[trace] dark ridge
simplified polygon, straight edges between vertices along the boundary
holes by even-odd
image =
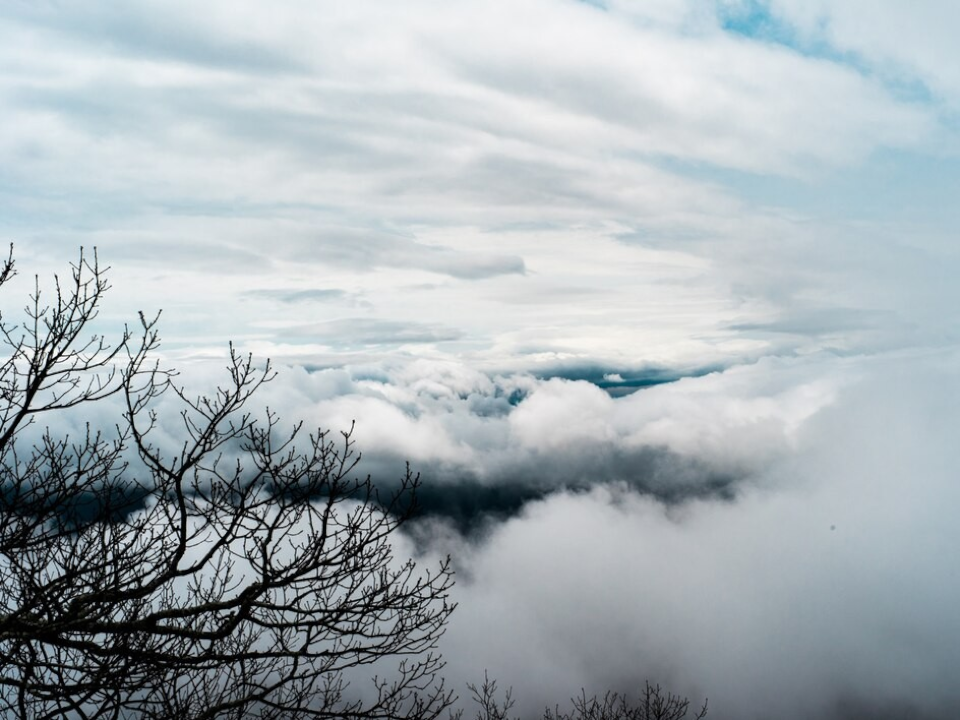
[[[528,503],[543,499],[556,490],[548,491],[528,485],[484,485],[476,481],[453,484],[429,483],[418,488],[416,500],[417,516],[421,518],[441,518],[448,521],[463,535],[473,535],[491,522],[501,522],[519,515]]]
[[[724,366],[716,365],[706,366],[686,371],[678,370],[674,368],[654,367],[638,370],[634,368],[626,368],[603,365],[587,365],[577,366],[573,365],[568,367],[556,367],[535,373],[536,379],[545,380],[557,378],[575,381],[585,381],[597,386],[614,396],[620,396],[630,394],[644,388],[675,382],[682,379],[700,377],[724,370]]]
[[[546,499],[560,493],[586,494],[594,487],[622,485],[634,493],[652,498],[666,505],[678,505],[690,500],[708,498],[728,502],[734,500],[736,478],[730,475],[715,474],[696,486],[653,486],[637,480],[612,479],[599,481],[592,484],[576,483],[549,487],[526,484],[506,484],[486,485],[474,480],[454,483],[426,483],[417,489],[416,514],[417,519],[439,519],[447,522],[465,537],[475,537],[483,533],[490,525],[506,521],[521,515],[528,504]]]
[[[560,493],[586,493],[597,487],[620,487],[670,506],[694,499],[734,500],[741,476],[659,447],[629,449],[607,446],[586,446],[575,453],[543,454],[509,464],[494,475],[480,477],[456,467],[428,464],[420,469],[423,480],[413,495],[403,496],[393,510],[404,513],[413,501],[416,518],[444,520],[465,537],[475,537],[491,525],[520,516],[527,505]],[[8,485],[0,489],[0,503],[22,515],[48,514],[53,504],[59,508],[58,518],[64,528],[78,529],[97,522],[120,523],[144,506],[149,493],[140,487],[115,482],[104,488],[65,495],[58,493],[29,496]],[[371,472],[380,495],[375,501],[385,508],[400,488],[406,464],[399,458],[366,458],[363,467]],[[327,495],[324,491],[298,493],[295,485],[266,491],[296,502],[320,501]],[[339,488],[347,496],[364,494],[364,485],[359,480]]]
[[[35,492],[29,488],[5,483],[0,489],[0,506],[7,512],[24,517],[41,517],[50,515],[55,508],[55,518],[51,518],[63,531],[76,532],[96,523],[123,523],[129,516],[145,507],[147,498],[150,494],[141,487],[131,484],[127,486],[115,484],[100,489],[65,492],[40,490]]]

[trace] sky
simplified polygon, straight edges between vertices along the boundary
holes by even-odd
[[[338,429],[357,421],[356,438],[373,476],[392,478],[406,460],[424,475],[424,518],[406,543],[420,557],[454,555],[460,605],[443,645],[453,683],[478,682],[485,668],[513,691],[524,714],[587,690],[635,690],[646,678],[709,701],[715,718],[948,718],[960,697],[949,671],[960,664],[960,576],[954,562],[958,410],[960,166],[960,6],[945,0],[646,0],[409,0],[405,2],[47,2],[6,2],[0,9],[0,238],[14,243],[21,284],[65,270],[81,248],[96,249],[114,284],[99,321],[107,333],[162,308],[162,356],[200,388],[214,384],[229,341],[281,368],[262,400],[289,418]],[[5,289],[4,309],[21,304],[15,289]]]

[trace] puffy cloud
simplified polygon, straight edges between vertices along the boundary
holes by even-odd
[[[582,491],[598,485],[622,484],[671,503],[692,497],[715,496],[731,498],[759,478],[764,467],[795,451],[807,422],[833,403],[841,389],[860,375],[856,362],[820,356],[801,360],[766,360],[697,377],[691,376],[621,396],[590,382],[539,378],[526,374],[491,375],[459,363],[423,360],[309,372],[293,368],[284,370],[282,379],[264,388],[261,400],[282,415],[336,430],[356,424],[355,440],[364,453],[366,470],[390,483],[410,460],[426,479],[423,495],[425,509],[472,526],[482,522],[487,511],[494,516],[514,514],[529,500],[563,490]]]
[[[844,358],[828,354],[772,359],[666,382],[617,398],[585,380],[488,373],[462,363],[420,358],[314,371],[288,367],[254,399],[286,418],[338,430],[358,421],[355,439],[380,487],[389,488],[407,459],[423,472],[425,517],[401,547],[426,557],[452,551],[460,570],[459,609],[444,644],[452,682],[474,681],[485,667],[515,688],[526,713],[587,688],[633,690],[647,677],[691,696],[710,696],[716,717],[846,718],[901,713],[937,719],[949,717],[958,698],[950,671],[958,663],[956,607],[960,585],[945,567],[958,535],[950,509],[956,505],[957,352],[927,351]],[[162,405],[155,441],[176,449],[183,422],[171,407]],[[210,391],[220,375],[206,362],[187,365],[183,378],[192,388]],[[88,420],[109,428],[108,403],[70,418],[78,429]],[[606,369],[628,379],[634,368]]]
[[[635,694],[645,679],[654,679],[693,697],[710,696],[711,715],[720,718],[842,718],[910,716],[947,719],[958,698],[949,670],[958,662],[955,604],[960,597],[960,584],[948,568],[949,549],[958,539],[951,512],[960,491],[954,479],[957,376],[951,360],[905,358],[875,364],[799,428],[794,447],[766,466],[732,503],[707,498],[669,506],[619,485],[598,487],[586,494],[561,493],[527,506],[521,515],[493,529],[484,542],[466,546],[450,543],[461,565],[460,608],[445,643],[453,677],[469,681],[485,668],[515,689],[522,713],[531,713],[579,692],[614,688]]]
[[[943,565],[958,537],[949,509],[955,504],[956,353],[928,352],[841,358],[824,355],[758,362],[655,386],[616,398],[588,382],[525,375],[491,376],[461,364],[428,360],[315,372],[290,369],[261,398],[283,414],[340,427],[355,418],[364,467],[388,485],[406,458],[424,472],[424,517],[404,548],[428,557],[451,551],[459,568],[459,609],[444,644],[453,682],[475,681],[485,668],[514,688],[526,714],[587,688],[588,693],[613,688],[633,692],[648,677],[694,697],[708,696],[718,718],[893,717],[899,712],[932,719],[948,718],[957,696],[948,670],[957,663],[955,607],[960,586]]]

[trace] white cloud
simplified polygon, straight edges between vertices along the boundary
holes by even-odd
[[[839,51],[855,54],[859,60],[890,81],[907,86],[919,82],[930,90],[936,100],[955,110],[960,99],[960,72],[957,68],[960,57],[951,29],[960,19],[960,12],[955,3],[941,0],[927,0],[909,5],[891,1],[869,2],[850,0],[840,2],[773,0],[768,4],[776,15],[795,25],[803,38],[814,40],[824,40]]]
[[[284,329],[349,319],[445,327],[444,340],[423,352],[492,365],[571,357],[670,364],[734,361],[783,350],[858,349],[930,341],[910,327],[929,320],[950,290],[941,284],[921,308],[910,293],[886,293],[904,233],[857,226],[855,217],[821,218],[755,198],[742,178],[800,189],[861,165],[882,149],[933,150],[943,133],[936,106],[902,99],[880,78],[828,60],[722,31],[714,7],[695,3],[604,3],[605,8],[564,0],[448,4],[419,1],[393,7],[363,2],[331,7],[293,1],[265,9],[250,3],[136,3],[119,12],[109,4],[5,8],[0,55],[0,196],[9,233],[39,269],[60,267],[78,244],[99,245],[105,260],[119,266],[117,289],[125,307],[168,307],[167,328],[193,352],[208,340],[233,337],[303,360],[355,359],[356,348],[342,347],[285,335]],[[280,324],[270,301],[248,291],[289,285],[305,291],[318,282],[365,298],[360,315],[350,307],[291,306]],[[761,330],[840,308],[849,317],[892,316],[882,332],[777,334]],[[917,276],[944,263],[939,254],[917,267]]]
[[[557,378],[541,380],[526,374],[490,375],[463,364],[442,360],[393,361],[343,369],[308,372],[294,368],[285,369],[277,382],[264,388],[259,400],[287,419],[305,419],[306,425],[338,430],[357,422],[356,439],[372,474],[392,479],[408,460],[424,473],[429,490],[455,495],[469,483],[543,493],[619,481],[666,499],[715,494],[734,495],[743,484],[756,482],[764,468],[797,450],[809,424],[861,373],[856,362],[821,356],[797,360],[768,360],[700,377],[690,377],[616,398],[589,382]],[[217,383],[211,366],[207,364],[195,383]]]
[[[943,677],[956,663],[955,583],[941,565],[951,552],[956,374],[935,356],[957,343],[956,300],[954,113],[960,90],[952,5],[777,0],[756,6],[785,28],[785,39],[725,31],[717,15],[743,3],[539,0],[378,3],[143,2],[5,5],[0,12],[0,211],[24,273],[4,295],[18,308],[34,272],[63,271],[79,245],[96,245],[115,285],[101,317],[109,330],[135,317],[131,308],[163,309],[167,358],[185,365],[200,388],[216,386],[210,363],[233,337],[243,349],[293,365],[258,398],[289,418],[338,430],[357,420],[357,440],[374,475],[392,478],[409,459],[442,491],[504,489],[517,492],[480,497],[505,514],[563,487],[586,493],[553,495],[493,531],[489,544],[462,547],[466,598],[449,646],[464,649],[454,670],[473,681],[487,662],[532,703],[559,700],[585,683],[640,682],[645,674],[715,698],[719,712],[828,717],[872,713],[865,700],[904,700],[903,717],[954,699]],[[687,375],[683,380],[615,398],[582,378],[635,384]],[[177,415],[159,429],[175,442]],[[634,490],[672,502],[667,509]]]
[[[613,687],[635,694],[648,678],[695,697],[710,696],[711,714],[721,718],[949,717],[958,696],[949,671],[957,662],[955,603],[960,597],[956,576],[945,570],[950,547],[959,539],[950,508],[960,499],[954,479],[956,404],[942,397],[943,387],[957,387],[951,359],[904,358],[866,365],[867,378],[847,388],[836,402],[805,422],[796,446],[763,471],[761,482],[734,502],[698,501],[668,510],[651,500],[614,487],[551,497],[495,530],[487,542],[457,552],[463,566],[458,614],[445,643],[454,676],[469,681],[484,669],[514,687],[523,712],[530,713],[586,689],[589,693]]]

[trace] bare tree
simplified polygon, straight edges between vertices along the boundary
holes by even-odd
[[[497,697],[498,684],[496,680],[491,680],[485,670],[483,683],[479,686],[468,682],[467,687],[475,704],[479,705],[476,715],[476,720],[510,720],[510,712],[515,704],[512,687],[507,689],[501,702]],[[462,717],[462,712],[456,715],[458,720]]]
[[[124,329],[114,344],[91,330],[109,284],[95,256],[81,254],[68,279],[57,279],[48,303],[37,282],[22,320],[0,316],[0,341],[5,347],[0,372],[0,715],[23,718],[434,718],[450,704],[452,695],[437,677],[443,661],[434,649],[454,607],[448,598],[453,576],[447,561],[431,572],[394,558],[390,539],[412,514],[419,478],[407,471],[396,491],[381,499],[371,480],[354,477],[358,459],[349,430],[334,438],[326,432],[305,433],[299,424],[284,433],[274,412],[257,419],[246,408],[251,397],[274,373],[231,349],[225,381],[210,395],[190,396],[151,356],[158,346],[157,319],[141,315],[137,330]],[[118,407],[116,427],[99,428],[84,422],[94,405]],[[349,685],[345,677],[362,669],[381,674],[364,693]],[[164,435],[163,410],[177,405],[179,436]],[[0,267],[0,286],[14,277],[13,254]]]
[[[544,714],[544,720],[684,720],[690,709],[690,700],[663,690],[659,685],[652,685],[647,681],[638,702],[632,702],[624,695],[613,692],[608,692],[602,696],[587,697],[585,692],[571,700],[573,706],[571,712],[561,712],[558,708],[552,711],[547,709]],[[707,714],[706,699],[693,720],[702,720]]]
[[[559,707],[544,709],[543,720],[685,720],[690,709],[690,699],[662,690],[660,686],[646,683],[638,702],[630,702],[626,695],[613,692],[608,692],[602,696],[587,697],[586,692],[582,690],[580,695],[571,699],[572,709],[568,712],[561,711]],[[475,716],[476,720],[511,720],[510,713],[515,703],[511,688],[505,692],[503,700],[497,699],[497,682],[485,674],[482,685],[467,684],[467,687],[475,704],[479,706]],[[703,720],[707,714],[706,699],[692,720]],[[453,715],[456,720],[462,720],[462,710]]]

